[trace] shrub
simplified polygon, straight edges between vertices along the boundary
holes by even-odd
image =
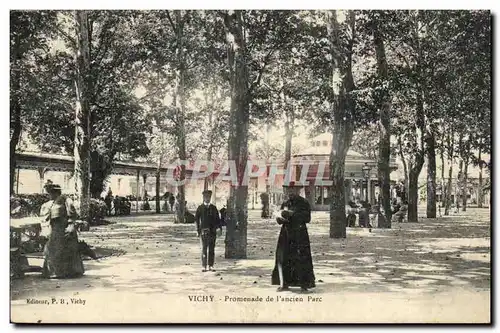
[[[50,200],[49,194],[18,194],[10,198],[11,217],[16,218],[20,218],[32,216],[39,216],[41,206],[46,202]]]
[[[140,209],[144,211],[148,210],[152,210],[151,209],[150,205],[148,201],[146,201],[142,204],[141,205]]]
[[[91,224],[93,224],[98,223],[102,221],[106,215],[107,209],[107,207],[104,201],[99,199],[90,199],[90,203],[89,212],[90,218],[89,220]]]
[[[115,196],[113,200],[115,215],[119,216],[120,215],[130,215],[131,208],[131,204],[127,197],[125,197]]]
[[[32,216],[39,216],[41,206],[50,200],[49,194],[20,194],[10,197],[11,217],[14,218],[20,218]],[[94,199],[90,199],[89,215],[91,223],[101,222],[104,217],[106,212],[106,205],[102,200]],[[76,201],[74,206],[77,206]],[[67,196],[71,198],[73,196]]]

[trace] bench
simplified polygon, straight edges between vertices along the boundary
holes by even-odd
[[[26,224],[15,227],[11,226],[10,229],[10,266],[11,276],[14,278],[22,278],[26,272],[41,272],[43,267],[29,265],[28,258],[43,258],[43,252],[37,251],[29,252],[22,248],[29,242],[40,247],[42,240],[40,236],[41,230],[41,223],[33,223],[31,224]],[[28,241],[23,241],[23,236],[28,238]]]

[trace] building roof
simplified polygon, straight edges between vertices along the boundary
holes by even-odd
[[[320,145],[322,146],[312,146],[305,149],[296,154],[294,154],[294,156],[315,155],[330,155],[331,151],[331,147],[330,145],[326,146]],[[364,157],[363,155],[355,151],[351,150],[349,150],[347,154],[347,156],[354,157]]]
[[[330,155],[331,151],[332,137],[332,133],[323,133],[310,139],[310,146],[296,154],[294,156],[319,155]],[[362,158],[369,159],[358,152],[352,150],[348,150],[347,156],[357,158]]]

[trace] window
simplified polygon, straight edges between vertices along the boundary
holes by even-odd
[[[318,148],[321,144],[321,142],[320,141],[316,141],[316,146],[318,146]]]
[[[328,141],[324,140],[326,141],[323,141],[323,146],[328,146]]]
[[[312,142],[312,146],[314,147],[315,146],[315,142]]]

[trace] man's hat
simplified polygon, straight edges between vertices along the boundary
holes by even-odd
[[[212,195],[212,191],[210,190],[204,190],[202,193],[202,195]]]

